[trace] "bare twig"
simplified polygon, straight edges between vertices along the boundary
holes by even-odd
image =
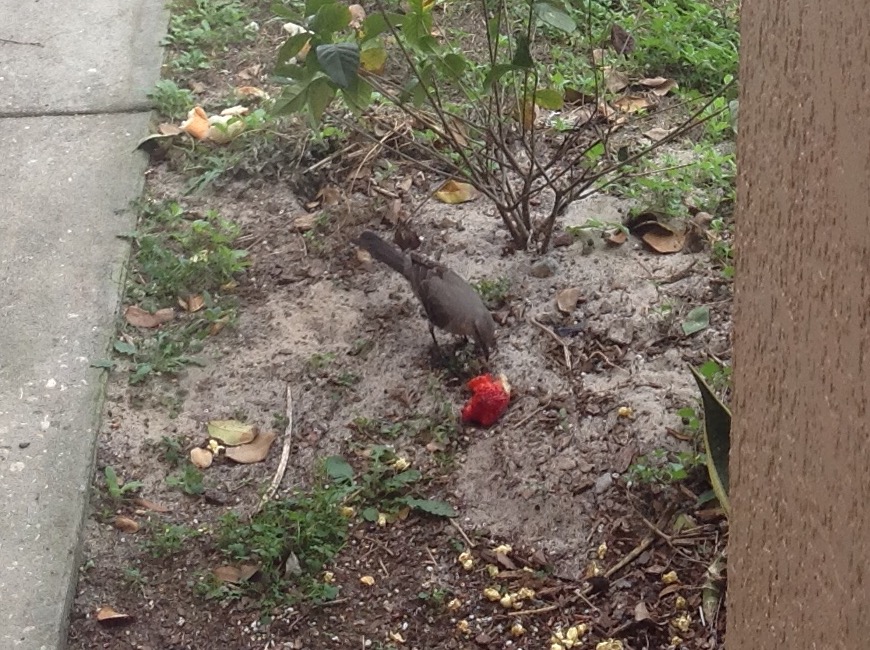
[[[255,515],[260,512],[267,502],[274,497],[285,474],[289,458],[290,450],[292,439],[293,415],[291,390],[289,385],[286,390],[286,408],[285,412],[287,423],[285,428],[281,459],[275,474],[269,487],[263,495],[256,509],[253,514]]]
[[[459,533],[467,544],[469,548],[475,548],[476,544],[470,539],[460,525],[453,518],[447,519]]]
[[[556,342],[562,347],[567,370],[571,371],[573,367],[571,357],[570,350],[566,342],[560,337],[550,328],[545,325],[532,316],[530,317],[530,321],[546,333]]]

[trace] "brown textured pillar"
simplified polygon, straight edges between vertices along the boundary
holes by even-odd
[[[731,459],[732,518],[728,574],[728,650],[838,648],[857,650],[870,647],[870,298],[870,5],[867,0],[742,0],[742,27],[736,294],[734,341],[735,415]]]

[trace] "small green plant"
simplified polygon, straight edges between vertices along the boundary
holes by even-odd
[[[141,589],[147,584],[147,581],[138,567],[125,567],[123,570],[123,579],[129,586]]]
[[[163,42],[170,49],[169,66],[172,70],[180,72],[189,72],[210,67],[210,57],[230,46],[242,44],[252,39],[256,31],[252,28],[249,10],[238,0],[174,0],[170,4],[170,18],[167,35]]]
[[[157,444],[157,448],[160,460],[164,461],[174,468],[179,466],[186,460],[186,455],[184,451],[183,442],[182,438],[176,437],[162,436],[160,440]]]
[[[104,474],[108,495],[114,499],[122,499],[135,492],[142,487],[142,483],[138,481],[133,481],[125,482],[118,476],[113,467],[107,465],[104,470]]]
[[[323,580],[320,574],[326,564],[336,556],[345,544],[348,532],[348,519],[339,511],[344,492],[338,488],[320,486],[279,501],[271,501],[248,523],[232,512],[221,518],[217,531],[217,546],[225,556],[236,562],[252,562],[259,565],[262,578],[257,585],[244,585],[244,591],[259,591],[265,606],[306,600],[320,602],[334,599],[338,592],[337,587]],[[213,596],[225,598],[234,596],[221,590]],[[294,566],[291,571],[284,568],[290,565]]]
[[[148,530],[149,536],[143,543],[143,549],[156,559],[169,557],[178,553],[186,547],[188,543],[201,535],[200,531],[186,526],[173,524],[157,524]]]
[[[630,481],[641,484],[668,484],[681,481],[688,478],[690,471],[704,464],[704,455],[696,452],[673,452],[662,449],[657,449],[648,454],[640,457],[628,470],[628,476]]]
[[[155,109],[162,115],[172,120],[179,120],[187,116],[188,112],[196,103],[195,97],[191,91],[179,87],[174,81],[167,79],[161,79],[155,85],[154,89],[148,94],[148,98],[152,101]]]
[[[198,496],[204,493],[205,489],[204,482],[204,475],[195,465],[188,463],[180,473],[176,473],[166,477],[165,481],[168,486],[178,488],[183,492],[191,496]]]
[[[511,283],[509,279],[503,277],[492,280],[488,279],[482,279],[473,285],[488,308],[492,310],[501,308],[506,302],[511,287]]]
[[[456,516],[456,512],[451,505],[443,501],[417,497],[414,493],[414,486],[422,480],[421,471],[410,468],[406,460],[397,456],[390,448],[384,445],[376,445],[369,450],[366,469],[358,477],[348,462],[340,456],[332,456],[325,460],[325,474],[346,492],[346,503],[360,506],[363,519],[372,522],[378,521],[381,517],[394,516],[403,508],[409,508],[437,516],[448,517]]]

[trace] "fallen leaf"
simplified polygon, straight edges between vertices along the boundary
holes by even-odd
[[[194,313],[202,309],[205,305],[205,301],[202,295],[196,294],[186,298],[178,297],[178,303],[181,308],[190,313]]]
[[[678,252],[683,248],[685,242],[685,238],[684,234],[676,232],[661,224],[656,224],[656,227],[650,228],[641,235],[641,239],[654,251],[661,254],[670,254]]]
[[[651,92],[657,96],[663,96],[667,94],[671,91],[679,87],[677,82],[675,80],[662,77],[657,77],[653,78],[647,78],[639,80],[638,84],[649,88]]]
[[[179,126],[173,124],[165,123],[161,123],[158,127],[158,131],[160,135],[167,136],[172,136],[179,135],[184,132]]]
[[[571,287],[559,291],[556,296],[556,303],[559,310],[567,314],[573,312],[582,294],[581,289],[576,287]]]
[[[319,190],[316,196],[321,200],[323,205],[328,206],[334,206],[339,204],[342,199],[342,194],[340,189],[334,185],[326,185]]]
[[[602,48],[595,48],[592,52],[592,60],[594,65],[598,66],[602,65],[606,57],[606,50]]]
[[[629,85],[629,80],[626,75],[612,67],[604,67],[604,83],[606,88],[609,92],[614,93],[621,91]]]
[[[164,308],[152,314],[137,306],[131,305],[125,309],[124,316],[127,323],[136,327],[149,328],[155,328],[164,323],[172,320],[175,314],[173,308]]]
[[[268,99],[269,95],[263,90],[257,87],[251,86],[243,86],[235,88],[236,95],[241,98],[258,99]]]
[[[687,336],[706,329],[709,325],[709,320],[710,316],[708,307],[703,306],[694,308],[687,314],[686,318],[681,325],[683,332]]]
[[[213,570],[214,575],[220,582],[235,583],[239,583],[246,582],[256,574],[260,569],[259,565],[251,564],[243,564],[237,567],[230,565],[220,566]]]
[[[255,439],[256,435],[256,429],[253,425],[244,423],[236,420],[216,420],[208,423],[207,427],[209,436],[218,439],[224,444],[230,446],[235,446],[249,443]]]
[[[613,102],[613,106],[625,113],[632,113],[641,111],[651,106],[652,104],[651,100],[643,96],[625,96]]]
[[[304,213],[297,216],[292,219],[292,228],[298,232],[306,232],[312,230],[315,226],[317,220],[320,215],[319,213]]]
[[[197,447],[190,450],[190,461],[197,467],[201,469],[206,469],[213,463],[213,455],[211,451]]]
[[[95,615],[97,621],[101,624],[107,627],[113,627],[131,623],[135,619],[127,614],[119,612],[108,606],[105,606],[98,609]]]
[[[614,23],[611,28],[611,45],[618,54],[629,54],[635,50],[635,43],[633,38],[623,27],[618,24]]]
[[[133,503],[137,506],[158,513],[166,513],[171,512],[169,508],[161,504],[139,497],[133,498]]]
[[[225,452],[226,457],[236,462],[246,464],[260,462],[266,458],[272,444],[276,438],[275,432],[265,432],[258,435],[251,443],[235,447],[227,448]]]
[[[114,518],[113,522],[113,526],[120,531],[128,533],[135,533],[140,529],[140,525],[134,520],[128,517],[119,515]]]
[[[467,183],[452,180],[448,180],[434,193],[435,197],[447,204],[457,204],[471,201],[477,198],[479,194],[477,190],[471,185]]]
[[[651,619],[648,609],[643,601],[639,601],[635,607],[634,612],[634,617],[636,622],[640,622]]]
[[[608,235],[606,238],[607,243],[614,246],[618,246],[624,244],[627,240],[627,235],[625,231],[620,229],[617,229]]]
[[[644,136],[656,142],[661,140],[668,136],[672,132],[670,129],[666,129],[659,127],[655,127],[643,133]]]

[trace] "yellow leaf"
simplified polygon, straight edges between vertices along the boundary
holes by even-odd
[[[387,58],[387,51],[382,47],[374,47],[365,49],[360,52],[360,63],[363,69],[374,74],[379,74],[383,72]]]
[[[479,193],[472,185],[454,180],[448,180],[435,193],[435,197],[441,201],[448,204],[457,204],[471,201],[477,198]]]
[[[217,420],[209,422],[207,426],[209,436],[217,439],[226,445],[231,446],[235,446],[250,443],[256,436],[255,426],[235,420]]]

